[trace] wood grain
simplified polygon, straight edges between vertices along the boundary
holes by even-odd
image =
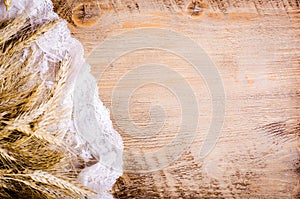
[[[98,76],[100,97],[108,108],[112,110],[113,93],[123,75],[146,63],[156,63],[163,64],[182,75],[192,88],[200,111],[196,137],[188,149],[165,169],[144,173],[128,171],[137,164],[126,156],[124,158],[124,168],[127,172],[118,181],[112,191],[116,198],[300,198],[299,175],[299,155],[297,150],[300,124],[299,102],[300,52],[300,8],[300,2],[296,0],[265,1],[257,0],[249,1],[229,0],[199,1],[161,0],[141,1],[137,0],[117,1],[82,1],[78,0],[55,4],[57,12],[69,22],[72,35],[80,40],[84,46],[87,56],[104,40],[132,29],[145,27],[171,29],[191,38],[202,47],[216,65],[223,82],[226,98],[226,113],[221,135],[213,151],[205,158],[201,160],[197,158],[212,117],[210,95],[204,80],[187,61],[173,54],[155,49],[146,49],[132,52],[115,60],[105,71],[102,76]],[[144,138],[134,137],[117,124],[116,118],[122,118],[122,115],[111,115],[115,128],[123,137],[126,151],[134,150],[143,154],[159,149],[176,137],[181,120],[180,103],[171,91],[160,85],[145,85],[135,90],[130,99],[121,99],[129,101],[131,120],[126,122],[146,127],[151,119],[149,112],[152,104],[159,104],[165,111],[165,124],[160,133]],[[85,3],[86,9],[80,11],[81,22],[74,20],[78,6],[84,7]],[[104,66],[91,66],[94,74],[100,74]],[[136,80],[143,79],[152,72],[136,75]],[[174,79],[173,84],[179,87],[179,80]],[[84,18],[86,12],[94,16]],[[101,13],[93,14],[98,8]]]

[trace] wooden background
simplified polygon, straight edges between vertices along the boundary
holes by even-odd
[[[196,138],[187,150],[167,167],[160,170],[142,173],[128,169],[135,167],[138,162],[127,160],[128,156],[124,155],[124,166],[125,174],[117,182],[112,192],[116,198],[300,198],[298,140],[300,125],[299,100],[300,54],[300,2],[296,0],[217,0],[205,1],[165,0],[120,0],[94,1],[72,0],[62,1],[54,0],[55,10],[68,22],[73,36],[83,43],[86,57],[103,41],[131,29],[148,27],[174,30],[193,39],[205,50],[217,67],[223,82],[226,98],[226,110],[222,132],[217,144],[213,151],[203,160],[196,158],[211,121],[211,105],[210,96],[204,80],[184,59],[167,52],[163,52],[156,49],[136,51],[115,60],[98,79],[100,98],[108,108],[112,109],[113,100],[112,95],[123,75],[145,63],[157,63],[164,64],[182,75],[193,89],[199,110],[199,121]],[[160,85],[145,85],[136,89],[130,99],[123,99],[129,102],[131,121],[122,121],[143,126],[151,121],[149,110],[152,104],[160,105],[166,113],[165,124],[161,132],[146,138],[135,137],[118,125],[115,119],[123,116],[111,114],[115,129],[124,137],[125,153],[129,151],[137,151],[144,154],[162,147],[176,137],[181,119],[180,104],[171,91]],[[93,75],[104,69],[100,66],[92,66]],[[149,74],[145,73],[135,76],[137,80],[142,79]],[[172,84],[179,86],[180,81],[175,79]]]

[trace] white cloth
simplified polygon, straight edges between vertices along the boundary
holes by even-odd
[[[112,196],[106,192],[111,189],[116,180],[122,173],[122,162],[123,144],[120,135],[113,129],[109,111],[103,104],[98,97],[98,90],[96,81],[93,76],[89,73],[89,66],[84,63],[83,53],[84,53],[82,45],[76,39],[72,38],[68,29],[66,22],[62,21],[46,33],[30,46],[31,49],[37,50],[36,57],[42,57],[38,63],[38,69],[41,73],[41,79],[44,78],[43,74],[47,74],[55,64],[63,59],[67,53],[72,57],[71,68],[72,72],[67,81],[67,88],[62,105],[69,108],[63,120],[53,128],[59,130],[61,137],[68,138],[80,152],[81,157],[87,161],[93,156],[97,158],[99,162],[89,167],[84,168],[78,177],[78,181],[97,192],[98,194],[95,198],[112,198]],[[7,14],[3,0],[1,0],[0,7],[0,19],[7,18],[13,18],[22,13],[26,13],[29,17],[32,24],[40,24],[60,17],[53,11],[53,6],[51,0],[13,0],[10,8]],[[47,79],[47,86],[51,87],[53,82]],[[25,49],[23,59],[28,54]]]

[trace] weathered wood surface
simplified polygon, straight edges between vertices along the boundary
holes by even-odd
[[[298,141],[300,125],[299,100],[300,54],[300,2],[296,0],[264,1],[191,1],[164,0],[138,1],[131,0],[117,1],[69,1],[56,3],[57,12],[69,22],[72,34],[82,42],[86,51],[86,57],[103,41],[131,29],[145,27],[172,29],[195,40],[206,52],[215,64],[223,81],[226,98],[225,117],[221,135],[214,149],[206,158],[199,160],[197,156],[202,145],[212,117],[212,108],[210,96],[204,80],[186,60],[169,52],[153,49],[138,50],[116,59],[105,71],[102,76],[98,75],[99,83],[100,97],[108,108],[112,110],[112,104],[117,107],[112,96],[122,76],[144,64],[153,63],[164,64],[184,77],[193,90],[200,110],[196,138],[187,150],[167,167],[160,170],[145,173],[133,172],[129,168],[136,168],[141,161],[133,161],[128,154],[135,152],[145,154],[163,147],[176,137],[181,123],[181,106],[174,93],[161,85],[141,85],[132,94],[131,99],[120,99],[129,103],[131,119],[126,121],[120,112],[111,115],[115,127],[123,137],[125,146],[124,166],[125,172],[124,177],[119,179],[114,188],[115,198],[300,198]],[[160,132],[146,138],[140,138],[133,135],[117,123],[116,119],[124,119],[121,124],[132,123],[145,127],[151,121],[149,111],[152,104],[161,106],[165,112],[165,123]],[[93,74],[99,74],[103,69],[104,65],[92,66]],[[137,81],[154,73],[150,71],[136,76]],[[179,80],[166,80],[180,88]],[[153,160],[141,160],[148,165],[153,164]]]

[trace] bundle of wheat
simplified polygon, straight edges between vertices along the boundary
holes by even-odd
[[[63,116],[64,110],[60,104],[60,101],[65,88],[65,84],[70,68],[70,62],[71,58],[66,55],[63,61],[59,62],[53,79],[54,84],[51,88],[45,87],[45,81],[41,80],[39,70],[33,70],[39,61],[34,58],[36,52],[28,47],[47,31],[56,25],[58,21],[52,21],[39,25],[32,26],[29,19],[24,16],[20,16],[13,19],[0,21],[0,137],[0,198],[84,198],[94,194],[93,192],[75,182],[83,162],[70,146],[65,139],[58,139],[59,132],[47,132],[51,125],[58,123]],[[25,59],[21,59],[26,48],[29,52]]]

